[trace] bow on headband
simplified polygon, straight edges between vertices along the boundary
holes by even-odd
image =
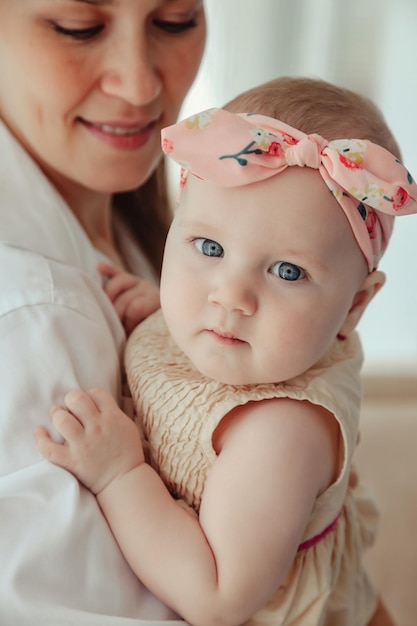
[[[255,114],[234,114],[221,109],[209,109],[162,130],[162,150],[182,166],[181,186],[185,185],[187,174],[191,173],[220,187],[230,187],[241,186],[269,178],[294,165],[317,169],[346,215],[358,244],[368,263],[369,271],[375,269],[386,247],[393,228],[393,216],[417,213],[417,185],[402,164],[390,152],[378,145],[366,140],[354,139],[342,139],[328,142],[319,135],[308,135],[284,123],[269,117]]]

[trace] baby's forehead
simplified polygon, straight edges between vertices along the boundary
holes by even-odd
[[[190,175],[185,187],[180,206],[188,219],[224,227],[235,224],[246,225],[253,230],[253,235],[262,236],[265,241],[275,241],[280,244],[284,240],[299,242],[299,246],[320,247],[325,253],[341,243],[345,238],[354,242],[353,250],[360,250],[345,214],[317,171],[310,168],[289,168],[277,176],[243,186],[224,188]]]
[[[308,208],[305,221],[313,221],[324,219],[330,219],[329,215],[321,216],[320,211],[321,207],[332,207],[336,213],[343,213],[342,209],[325,183],[317,170],[310,168],[288,168],[276,175],[263,180],[237,186],[228,186],[226,180],[224,187],[200,178],[190,173],[187,178],[182,190],[180,205],[196,212],[207,212],[210,216],[214,208],[221,208],[226,212],[237,206],[241,208],[243,217],[245,211],[256,208],[256,213],[249,212],[257,219],[261,219],[263,209],[275,208],[276,223],[280,223],[280,214],[289,210],[289,206],[295,213],[302,213]]]

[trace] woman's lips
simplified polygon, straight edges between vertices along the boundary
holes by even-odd
[[[92,123],[79,117],[80,122],[88,132],[92,134],[95,138],[117,150],[136,150],[146,145],[155,130],[157,121],[153,120],[149,122],[134,123],[114,122],[110,122]]]

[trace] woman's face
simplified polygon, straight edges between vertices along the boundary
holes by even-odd
[[[65,197],[71,197],[80,188],[106,193],[131,189],[141,185],[153,171],[160,157],[160,129],[175,121],[184,98],[196,74],[204,48],[205,34],[203,0],[0,0],[0,116]]]

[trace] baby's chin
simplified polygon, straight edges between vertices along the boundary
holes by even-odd
[[[273,380],[266,381],[262,378],[256,376],[247,372],[242,372],[235,369],[231,371],[227,368],[215,367],[199,366],[194,365],[196,368],[203,377],[210,379],[221,384],[233,386],[247,386],[276,382],[278,381]]]
[[[245,354],[230,352],[228,348],[224,351],[220,350],[202,349],[201,344],[192,344],[191,346],[185,342],[178,341],[177,344],[192,364],[195,370],[203,377],[214,381],[220,384],[235,386],[246,386],[275,383],[281,382],[288,379],[283,377],[288,373],[288,368],[280,366],[277,371],[266,370],[262,365],[245,358]]]
[[[277,384],[284,383],[293,379],[300,375],[299,371],[291,371],[287,368],[278,368],[280,371],[270,372],[265,372],[242,370],[235,368],[222,367],[221,365],[215,365],[207,366],[207,364],[193,363],[196,370],[204,377],[225,385],[238,386],[247,386]]]
[[[252,384],[250,378],[246,375],[236,372],[225,371],[225,368],[205,366],[194,363],[194,366],[203,377],[214,381],[220,384],[238,386],[248,385]]]

